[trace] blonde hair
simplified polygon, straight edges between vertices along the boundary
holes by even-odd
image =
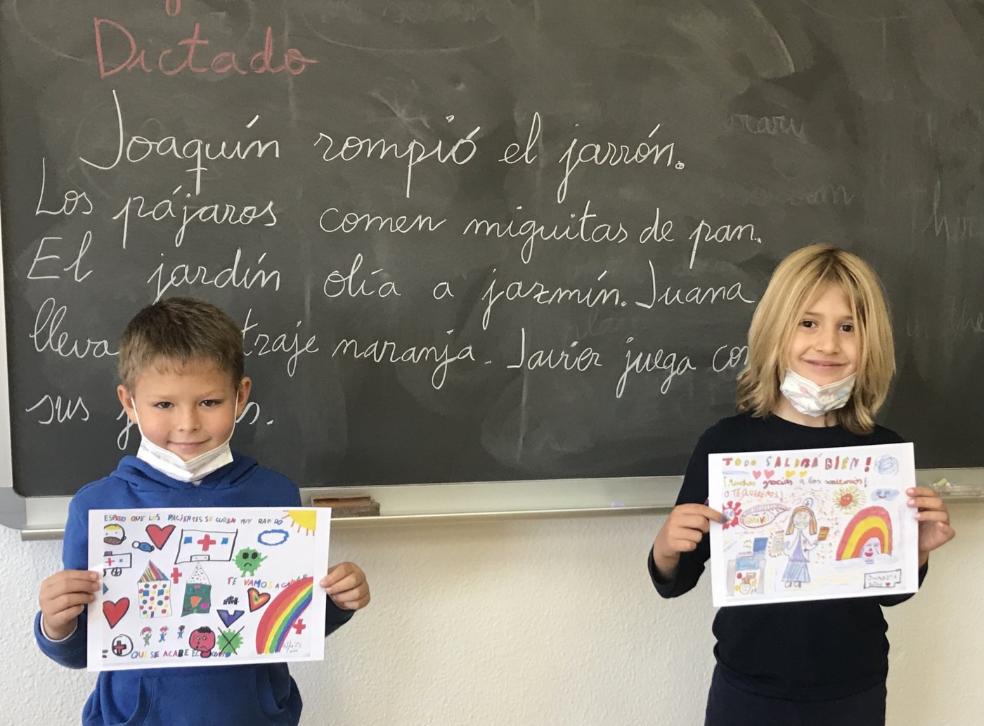
[[[234,386],[238,386],[244,374],[244,357],[242,333],[229,316],[217,307],[204,301],[191,298],[174,297],[144,307],[129,322],[122,335],[118,359],[118,372],[121,383],[131,391],[141,371],[152,365],[160,366],[173,362],[184,364],[194,360],[207,360],[230,374]]]
[[[849,300],[858,343],[858,356],[855,385],[847,405],[833,412],[838,424],[856,434],[870,433],[874,427],[874,416],[885,401],[895,369],[894,344],[889,313],[880,281],[870,266],[854,253],[825,244],[813,244],[795,251],[782,260],[774,272],[753,316],[749,331],[747,364],[738,376],[737,409],[757,417],[769,416],[781,400],[780,386],[788,365],[787,352],[801,314],[825,286],[837,285]]]
[[[792,535],[794,531],[794,521],[797,514],[801,512],[805,512],[809,514],[810,518],[809,531],[810,535],[816,535],[818,530],[816,518],[814,513],[810,507],[805,505],[801,505],[794,508],[790,516],[786,531],[786,535]]]

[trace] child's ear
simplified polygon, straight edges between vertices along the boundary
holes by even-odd
[[[236,398],[236,415],[237,417],[241,415],[249,399],[252,381],[248,376],[244,376],[241,380],[237,389]]]
[[[117,396],[127,415],[131,423],[136,423],[136,415],[134,409],[132,396],[128,390],[124,385],[121,384],[117,386]]]

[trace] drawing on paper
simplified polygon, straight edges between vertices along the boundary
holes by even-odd
[[[116,523],[105,524],[103,531],[103,540],[104,544],[116,546],[122,543],[126,538],[125,531],[122,526]]]
[[[193,614],[208,614],[211,609],[211,596],[212,586],[203,568],[199,564],[188,579],[185,589],[181,616]]]
[[[232,559],[233,552],[238,531],[219,531],[183,530],[181,536],[181,542],[175,562],[177,564],[189,562],[228,561]]]
[[[270,600],[271,596],[269,593],[261,592],[256,587],[250,587],[247,592],[248,602],[250,611],[253,612],[262,608]]]
[[[171,535],[175,529],[175,525],[168,525],[165,527],[161,527],[155,524],[150,524],[144,529],[147,535],[155,547],[159,550],[163,549]]]
[[[853,517],[845,528],[836,555],[837,561],[861,557],[870,563],[877,554],[892,554],[892,526],[890,514],[883,506],[871,506],[860,511]]]
[[[266,558],[253,548],[243,548],[235,555],[235,562],[242,576],[255,574],[260,565]]]
[[[293,509],[286,512],[286,516],[298,531],[302,532],[306,535],[313,535],[316,530],[317,522],[316,511],[309,509]]]
[[[723,519],[711,528],[712,589],[716,606],[874,595],[890,591],[894,593],[914,592],[917,586],[917,558],[918,524],[902,493],[914,478],[912,447],[908,444],[809,450],[709,455],[709,505],[722,512]]]
[[[256,633],[256,653],[279,653],[283,647],[291,628],[311,603],[313,592],[313,578],[304,578],[292,583],[275,597],[264,612]]]
[[[102,590],[89,612],[102,614],[88,618],[87,658],[89,670],[202,666],[323,659],[326,596],[315,584],[328,570],[329,508],[226,508],[220,509],[92,510],[89,514],[89,567],[103,572]]]
[[[149,561],[138,582],[138,600],[140,617],[146,619],[159,617],[164,618],[171,616],[171,584],[167,576],[151,561]]]
[[[129,569],[132,564],[132,555],[129,553],[115,553],[111,551],[105,551],[102,567],[103,577],[108,575],[117,576],[121,575],[124,569]]]

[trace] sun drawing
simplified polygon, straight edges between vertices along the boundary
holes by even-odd
[[[311,535],[315,532],[317,521],[317,513],[312,510],[287,510],[286,516],[298,530],[303,532],[307,535]]]
[[[834,492],[834,504],[844,512],[852,512],[858,509],[865,501],[865,494],[854,485],[844,485]]]

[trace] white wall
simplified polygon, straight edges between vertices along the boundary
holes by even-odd
[[[327,662],[293,667],[306,702],[303,724],[343,726],[433,726],[521,724],[553,726],[662,724],[668,726],[699,724],[712,666],[710,625],[712,613],[706,579],[693,593],[675,601],[662,601],[650,585],[643,558],[662,517],[608,517],[375,526],[335,530],[332,559],[355,559],[369,574],[375,598],[369,608],[329,640]],[[892,648],[888,723],[892,726],[953,726],[980,723],[984,707],[984,640],[979,613],[984,597],[984,504],[961,504],[951,507],[958,538],[934,557],[924,592],[889,614]],[[34,648],[31,625],[40,580],[59,566],[60,542],[21,542],[17,532],[0,527],[0,579],[6,616],[0,634],[0,651],[12,665],[0,669],[4,724],[73,724],[92,682],[90,674],[60,669]]]

